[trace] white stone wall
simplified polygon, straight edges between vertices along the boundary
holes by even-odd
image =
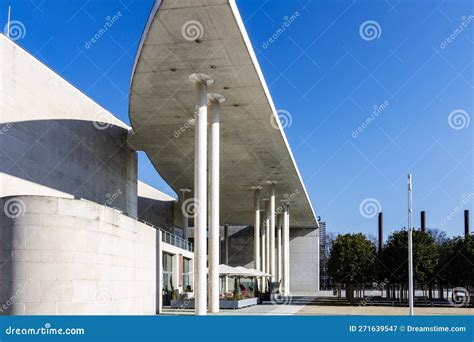
[[[97,314],[118,315],[156,314],[156,242],[157,233],[155,229],[126,216],[115,210],[88,201],[49,197],[33,196],[17,196],[0,199],[0,203],[3,209],[0,213],[0,313],[20,315],[93,315]]]

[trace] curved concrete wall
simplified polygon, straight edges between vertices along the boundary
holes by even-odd
[[[0,214],[0,314],[29,315],[39,314],[43,315],[146,314],[154,315],[156,311],[156,238],[158,234],[155,229],[126,216],[113,209],[87,201],[52,197],[32,196],[15,196],[0,199],[0,203],[3,209]]]
[[[19,195],[32,195],[55,196],[70,198],[82,198],[119,208],[133,216],[137,216],[137,154],[126,146],[129,127],[112,115],[9,39],[0,34],[0,197]]]
[[[136,153],[128,149],[126,144],[127,132],[123,128],[112,126],[104,130],[97,130],[91,122],[72,120],[39,120],[14,123],[5,133],[0,135],[0,197],[16,195],[33,195],[54,196],[70,198],[82,198],[121,209],[135,217],[137,212],[137,160]]]

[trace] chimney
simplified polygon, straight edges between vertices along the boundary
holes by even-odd
[[[426,232],[426,215],[425,211],[421,211],[421,230],[422,232]]]
[[[464,213],[464,226],[465,238],[469,237],[470,235],[469,218],[469,210],[465,210]]]
[[[383,247],[383,213],[381,212],[379,212],[378,217],[378,250],[381,251]]]

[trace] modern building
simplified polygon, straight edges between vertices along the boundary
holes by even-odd
[[[327,239],[326,228],[326,222],[321,220],[321,217],[318,216],[319,230],[320,262],[319,267],[320,265],[320,289],[328,289],[330,285],[329,276],[327,269],[327,264],[329,256],[330,251]]]
[[[3,209],[0,218],[1,283],[0,297],[4,314],[158,314],[171,293],[190,292],[194,298],[196,315],[219,311],[219,264],[242,266],[266,272],[279,292],[286,295],[319,290],[319,226],[279,118],[234,0],[205,0],[197,2],[164,0],[156,2],[143,34],[132,74],[129,107],[130,127],[109,113],[5,36],[0,36],[0,153],[0,198]],[[137,151],[144,151],[160,175],[179,196],[178,201],[137,180]],[[262,281],[262,289],[270,291]]]

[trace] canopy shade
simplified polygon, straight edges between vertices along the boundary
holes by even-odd
[[[276,181],[277,207],[283,199],[290,203],[291,228],[318,228],[317,220],[269,91],[234,0],[163,0],[156,2],[144,31],[135,63],[130,90],[129,114],[134,133],[130,140],[131,147],[145,151],[156,169],[167,183],[178,193],[181,188],[193,189],[194,175],[194,133],[195,87],[187,80],[192,73],[202,73],[210,75],[216,81],[208,90],[224,95],[227,99],[222,105],[220,154],[221,192],[220,209],[222,224],[239,225],[252,225],[254,221],[253,198],[252,186],[264,186],[262,196],[268,196],[267,181]]]

